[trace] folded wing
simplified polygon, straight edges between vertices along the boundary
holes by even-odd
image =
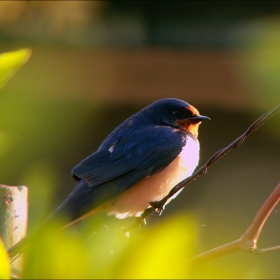
[[[73,168],[72,173],[79,181],[75,188],[66,200],[62,204],[55,213],[67,211],[73,221],[77,219],[101,204],[115,197],[129,188],[139,181],[163,169],[171,163],[180,153],[185,143],[185,139],[183,135],[169,127],[154,127],[151,129],[147,129],[136,132],[128,137],[120,138],[111,145],[109,149],[99,150],[85,159],[75,167]]]

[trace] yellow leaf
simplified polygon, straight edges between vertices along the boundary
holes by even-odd
[[[5,249],[4,245],[1,239],[0,240],[0,274],[0,279],[10,279],[10,274],[11,274],[9,262],[8,256]]]
[[[194,221],[193,219],[184,215],[180,216],[180,215],[159,224],[155,227],[144,230],[143,231],[122,257],[123,269],[119,270],[118,273],[117,278],[136,279],[153,279],[188,278],[189,274],[189,264],[187,261],[194,253],[196,231]]]
[[[31,55],[31,49],[21,49],[19,50],[10,52],[2,53],[0,56],[0,88],[4,86],[5,84],[15,73],[29,58]]]

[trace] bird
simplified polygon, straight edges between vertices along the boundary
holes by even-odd
[[[177,183],[190,176],[198,165],[200,145],[198,139],[198,128],[202,121],[211,119],[206,116],[200,115],[196,108],[183,100],[172,98],[166,98],[155,101],[127,119],[113,130],[105,139],[96,151],[87,157],[72,169],[72,176],[76,182],[76,186],[69,195],[35,232],[43,231],[45,225],[54,220],[59,219],[67,221],[65,227],[72,225],[99,212],[104,212],[117,218],[122,219],[129,217],[140,217],[143,212],[151,206],[151,202],[161,201]],[[11,259],[22,253],[29,246],[32,234],[24,238],[9,249],[8,253]]]

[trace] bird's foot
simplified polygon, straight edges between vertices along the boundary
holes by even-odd
[[[154,213],[155,213],[159,216],[160,216],[165,208],[164,204],[163,206],[161,200],[160,202],[154,201],[156,202],[150,202],[150,204],[153,209]]]
[[[140,216],[141,217],[136,217],[134,223],[131,225],[135,228],[141,228],[146,225],[146,219]]]
[[[141,228],[146,225],[146,219],[141,217],[136,217],[133,222],[132,224],[131,222],[131,224],[127,226],[123,226],[121,229],[121,231],[125,233],[126,236],[129,235],[129,231],[133,229]]]

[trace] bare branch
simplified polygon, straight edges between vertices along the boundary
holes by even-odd
[[[262,249],[257,248],[257,243],[260,233],[267,218],[278,202],[280,198],[280,182],[273,192],[265,202],[251,224],[242,237],[232,242],[218,247],[203,253],[194,257],[189,260],[196,263],[214,259],[228,254],[239,251],[243,251],[252,253],[257,254],[262,254],[270,252],[279,251],[280,249],[280,245],[268,248]]]
[[[280,182],[278,185],[272,193],[265,202],[257,214],[254,220],[248,229],[241,238],[246,242],[250,240],[251,240],[256,244],[263,226],[271,212],[274,208],[278,202],[280,198]]]
[[[280,251],[280,245],[272,247],[263,249],[258,249],[257,248],[256,253],[261,254],[267,253],[271,252]]]
[[[240,251],[240,239],[234,241],[215,248],[206,252],[200,254],[188,260],[191,261],[193,263],[201,263],[207,261],[212,260],[219,257],[232,253]]]

